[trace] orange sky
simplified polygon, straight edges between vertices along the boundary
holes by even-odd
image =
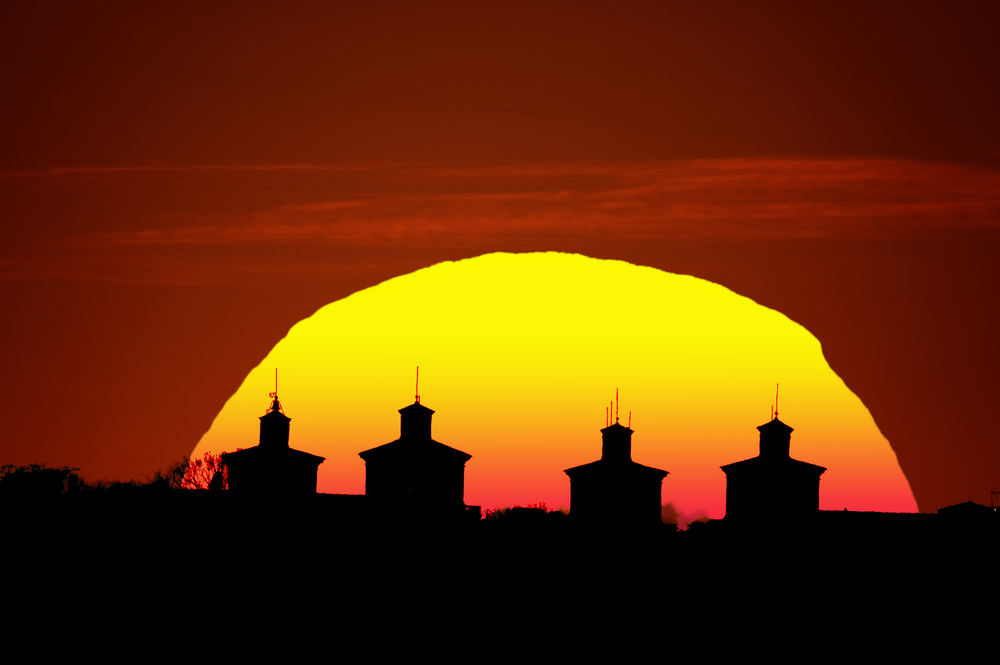
[[[968,499],[988,501],[1000,464],[992,423],[1000,358],[996,345],[998,171],[997,7],[989,3],[757,3],[721,4],[518,2],[490,7],[460,3],[256,3],[250,8],[193,3],[54,2],[0,6],[0,70],[8,102],[0,110],[1,275],[7,296],[1,349],[11,411],[2,461],[77,465],[91,478],[146,476],[191,450],[235,387],[297,320],[359,289],[433,263],[496,251],[570,251],[704,277],[784,313],[818,336],[831,366],[864,402],[894,448],[922,510]]]

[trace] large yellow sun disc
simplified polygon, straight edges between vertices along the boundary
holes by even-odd
[[[257,445],[257,417],[265,412],[277,367],[282,406],[291,419],[291,447],[327,457],[319,469],[319,492],[363,494],[365,468],[357,453],[399,437],[398,409],[414,401],[415,368],[419,365],[421,402],[434,410],[433,438],[473,455],[466,467],[465,503],[490,507],[544,503],[552,509],[569,506],[569,482],[561,470],[598,459],[610,401],[620,389],[620,419],[632,418],[633,460],[671,472],[663,484],[663,499],[688,519],[725,513],[725,478],[719,466],[757,455],[757,426],[769,419],[776,382],[781,382],[780,418],[793,427],[791,457],[828,467],[819,487],[821,509],[916,511],[916,504],[894,454],[866,408],[825,362],[818,339],[787,317],[711,282],[626,263],[558,253],[496,254],[443,263],[390,280],[330,304],[293,326],[229,399],[193,453],[220,452]]]

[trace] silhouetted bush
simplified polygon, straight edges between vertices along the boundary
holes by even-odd
[[[83,488],[83,483],[76,472],[80,469],[66,466],[60,467],[50,467],[38,464],[20,466],[12,465],[0,466],[0,495],[7,497],[23,497],[38,498],[77,493]]]
[[[222,464],[222,455],[206,451],[201,458],[186,458],[181,462],[185,465],[185,472],[180,486],[185,489],[218,490],[227,489],[226,467]]]
[[[544,517],[547,513],[547,506],[544,502],[527,506],[522,506],[504,507],[490,510],[489,508],[483,512],[482,520],[487,520],[500,521],[515,520],[519,521],[539,519]]]
[[[183,488],[185,478],[187,474],[190,463],[190,458],[185,457],[180,460],[169,467],[165,470],[157,470],[147,484],[147,485],[170,490]]]

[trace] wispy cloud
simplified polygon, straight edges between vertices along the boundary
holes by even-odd
[[[186,173],[209,172],[231,173],[252,172],[320,172],[360,172],[368,170],[378,170],[382,171],[395,167],[390,163],[381,162],[369,164],[330,165],[301,163],[293,164],[228,165],[224,164],[208,165],[180,165],[146,164],[127,165],[56,167],[38,170],[0,171],[0,179],[28,179],[70,177],[80,175],[108,175],[150,173]],[[412,168],[411,164],[398,164],[395,168]]]
[[[468,255],[497,250],[565,249],[582,252],[608,238],[637,243],[690,239],[701,241],[755,239],[911,237],[1000,227],[1000,170],[975,165],[880,159],[731,158],[660,162],[449,166],[414,164],[105,167],[54,169],[3,186],[21,246],[0,250],[0,275],[163,280],[180,283],[231,279],[265,256],[300,254],[310,259],[271,264],[269,271],[324,271],[323,261],[375,261],[377,256]],[[48,208],[49,192],[68,192],[70,204]]]
[[[240,215],[215,214],[174,220],[169,226],[118,231],[89,238],[90,243],[113,245],[170,245],[329,242],[369,245],[400,243],[462,245],[488,237],[545,235],[567,236],[612,232],[625,237],[747,238],[754,237],[880,237],[938,230],[1000,226],[1000,172],[977,166],[882,160],[729,159],[609,165],[565,165],[446,168],[425,167],[408,171],[405,177],[379,192],[321,200],[290,202]]]

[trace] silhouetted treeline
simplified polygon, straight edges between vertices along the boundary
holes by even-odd
[[[486,512],[482,519],[442,518],[440,514],[401,511],[367,502],[362,494],[273,498],[179,488],[176,474],[156,474],[145,482],[85,484],[70,467],[5,467],[0,473],[0,514],[9,554],[25,562],[60,561],[110,572],[130,552],[127,566],[139,561],[153,571],[185,561],[227,562],[227,575],[258,575],[257,567],[268,561],[295,561],[294,566],[327,570],[342,567],[386,581],[415,565],[447,575],[482,575],[484,570],[524,580],[552,574],[585,576],[617,567],[641,585],[644,576],[672,568],[706,572],[736,567],[774,574],[824,569],[826,574],[873,574],[872,566],[913,566],[928,571],[992,552],[1000,545],[1000,521],[995,510],[967,503],[932,514],[899,514],[820,511],[815,516],[770,516],[766,523],[730,523],[723,519],[691,524],[684,532],[669,524],[642,527],[585,524],[543,506],[504,508]]]
[[[788,627],[830,620],[877,621],[889,606],[909,608],[915,596],[949,599],[956,589],[975,589],[990,572],[998,538],[994,511],[958,510],[963,515],[895,515],[820,511],[813,521],[772,516],[756,527],[711,520],[678,532],[672,525],[633,528],[587,525],[541,506],[500,508],[474,521],[372,507],[362,495],[319,495],[278,499],[174,488],[163,473],[143,482],[88,485],[73,480],[73,469],[37,472],[37,486],[22,473],[5,474],[0,482],[0,519],[8,581],[4,594],[9,607],[34,603],[72,625],[107,624],[108,614],[96,609],[110,603],[118,616],[187,618],[199,613],[220,616],[272,636],[300,633],[304,621],[322,621],[365,634],[370,644],[404,635],[447,640],[449,646],[514,644],[536,634],[571,651],[589,642],[591,633],[606,639],[620,635],[662,644],[680,614],[714,627],[735,622],[752,634],[763,619]],[[258,640],[232,637],[224,648],[239,652]]]
[[[280,530],[289,543],[304,542],[319,544],[341,540],[345,534],[391,539],[397,534],[434,533],[436,538],[490,541],[494,539],[541,539],[550,544],[565,539],[599,537],[592,547],[601,550],[603,537],[610,548],[633,537],[653,539],[676,548],[752,542],[758,547],[791,540],[835,546],[837,542],[865,541],[887,547],[906,542],[935,547],[947,539],[967,541],[995,538],[1000,528],[1000,516],[990,508],[969,503],[943,509],[937,514],[902,514],[844,511],[821,511],[811,516],[770,516],[766,522],[753,523],[712,520],[693,523],[683,532],[671,524],[648,526],[579,523],[560,511],[550,511],[544,506],[512,507],[486,511],[481,519],[447,516],[372,503],[363,495],[320,494],[302,497],[239,496],[228,492],[182,489],[181,474],[176,471],[155,474],[146,481],[85,484],[71,467],[31,466],[0,468],[0,514],[8,525],[58,525],[85,537],[87,527],[121,535],[161,532],[184,541],[195,539],[206,547],[224,546],[224,540],[254,538],[270,530]]]

